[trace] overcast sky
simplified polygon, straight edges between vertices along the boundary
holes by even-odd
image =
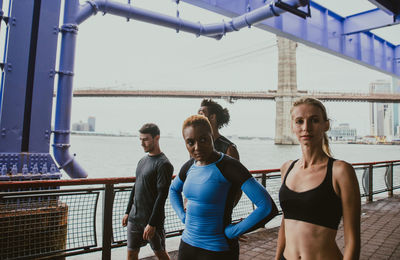
[[[177,33],[171,29],[132,20],[128,22],[123,18],[99,13],[79,26],[76,54],[74,88],[103,88],[197,90],[226,90],[233,91],[272,90],[277,88],[277,48],[275,35],[257,28],[244,28],[238,32],[230,33],[219,41],[186,33]],[[378,79],[393,80],[390,76],[300,44],[297,49],[297,77],[298,89],[303,90],[360,92],[367,92],[369,83]],[[178,6],[172,0],[132,0],[133,5],[174,16],[178,7],[182,18],[192,21],[200,21],[205,24],[231,19],[181,2]],[[328,102],[327,105],[336,124],[346,122],[359,129],[361,134],[368,134],[368,103],[338,103]],[[322,1],[325,6],[344,16],[375,7],[366,0],[330,0]],[[243,111],[243,107],[249,107],[250,101],[242,101],[235,104],[223,103],[235,113],[236,121],[231,125],[239,127],[249,111]],[[84,120],[86,116],[94,113],[91,108],[85,113],[85,106],[83,103],[74,109],[73,120]],[[103,123],[104,130],[110,128],[110,121],[119,126],[123,130],[127,130],[125,126],[110,114],[112,118]],[[270,101],[263,101],[268,103],[267,107],[259,107],[262,103],[254,102],[252,109],[273,110],[274,104]],[[392,26],[392,35],[400,35],[400,26]],[[230,126],[231,132],[238,132],[237,128]],[[273,122],[274,116],[267,120],[269,125]],[[349,115],[348,111],[355,111],[354,115]],[[272,133],[274,127],[269,127]],[[194,106],[191,110],[197,111]],[[102,117],[108,112],[104,111]],[[241,113],[242,117],[237,116]]]

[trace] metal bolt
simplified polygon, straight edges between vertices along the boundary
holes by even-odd
[[[15,163],[12,167],[11,172],[11,174],[16,175],[18,173],[18,169],[16,164]]]
[[[44,174],[46,174],[48,172],[47,163],[45,163],[42,165],[42,170],[40,171]]]
[[[50,171],[50,173],[56,173],[57,172],[57,168],[56,168],[55,164],[51,164]]]
[[[1,175],[6,175],[7,173],[7,168],[6,164],[3,164],[1,170]]]
[[[27,164],[24,164],[22,168],[22,174],[24,175],[28,174],[28,169]]]
[[[35,163],[32,169],[32,174],[38,174],[39,171],[37,163]]]
[[[56,26],[54,27],[53,28],[53,32],[54,34],[58,34],[60,31],[60,29]]]

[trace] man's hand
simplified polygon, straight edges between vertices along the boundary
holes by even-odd
[[[122,220],[122,226],[125,227],[126,227],[128,223],[128,219],[129,215],[127,214],[125,214]]]
[[[156,230],[156,227],[154,227],[149,225],[148,224],[145,228],[143,235],[143,239],[148,241],[153,238],[154,235]]]

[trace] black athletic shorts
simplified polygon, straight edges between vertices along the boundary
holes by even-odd
[[[232,249],[228,251],[212,251],[192,246],[188,244],[181,240],[179,248],[178,256],[178,260],[238,260],[239,258],[239,250],[236,250],[236,248],[232,250]]]
[[[127,246],[128,250],[136,250],[148,244],[149,242],[153,251],[159,251],[161,250],[165,251],[165,232],[163,228],[157,228],[153,237],[150,241],[144,240],[143,237],[145,226],[133,223],[129,221],[128,220],[127,233]]]

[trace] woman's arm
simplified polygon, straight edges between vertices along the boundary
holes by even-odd
[[[264,226],[267,222],[277,215],[278,211],[275,204],[270,196],[264,187],[260,184],[252,177],[243,183],[241,189],[257,207],[249,216],[242,221],[236,224],[232,225],[228,225],[225,229],[225,234],[228,238],[232,239],[237,237],[243,234]]]
[[[336,193],[340,196],[342,201],[344,234],[345,246],[343,260],[352,260],[359,259],[360,251],[360,223],[361,207],[359,186],[355,172],[351,165],[343,161],[335,161],[333,165],[333,174],[334,186]]]
[[[176,176],[171,185],[169,191],[169,196],[171,204],[176,213],[183,223],[185,223],[185,218],[186,214],[184,209],[182,195],[183,185],[184,183],[180,180],[179,176]]]

